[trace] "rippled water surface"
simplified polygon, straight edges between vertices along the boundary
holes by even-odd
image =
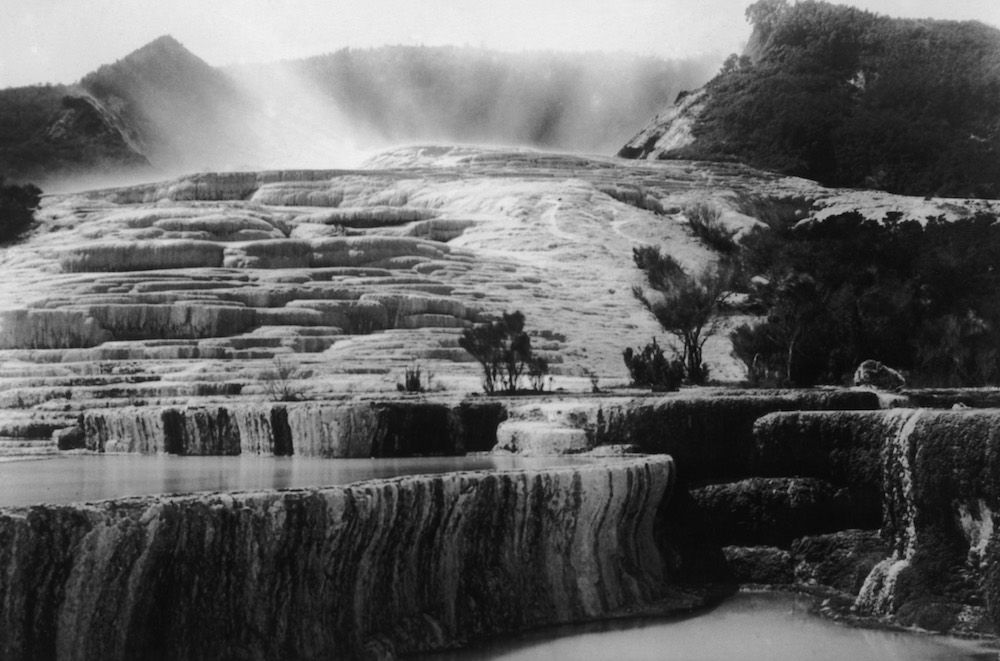
[[[453,653],[430,656],[424,658],[451,661],[479,659],[527,660],[700,661],[949,661],[997,659],[997,655],[972,642],[914,634],[852,628],[809,614],[810,599],[781,593],[741,593],[709,612],[683,619],[630,621],[561,628]]]
[[[581,464],[588,460],[568,458],[525,458],[497,456],[446,457],[384,459],[331,459],[296,457],[202,457],[114,455],[75,455],[54,458],[0,463],[0,506],[20,506],[41,503],[66,503],[148,494],[172,494],[202,491],[227,491],[340,485],[367,479],[468,470],[504,470]]]

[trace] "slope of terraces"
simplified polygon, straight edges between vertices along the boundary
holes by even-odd
[[[485,316],[515,309],[524,311],[535,348],[552,359],[553,387],[587,388],[586,374],[595,373],[605,386],[626,380],[620,350],[664,334],[631,295],[640,275],[631,260],[632,247],[643,243],[663,246],[689,269],[703,268],[717,257],[689,231],[683,208],[695,202],[715,203],[734,232],[758,225],[756,217],[790,207],[821,218],[825,209],[866,204],[857,192],[827,190],[805,180],[783,178],[738,166],[684,162],[634,163],[618,159],[464,147],[414,147],[384,153],[359,170],[200,174],[160,183],[46,198],[33,234],[0,254],[5,283],[0,299],[0,436],[19,448],[73,422],[82,410],[110,406],[274,399],[273,385],[308,399],[326,399],[362,393],[394,392],[405,367],[418,362],[439,389],[461,394],[478,390],[478,365],[457,345],[462,329]],[[889,211],[967,214],[974,204],[887,196],[867,202],[878,217]],[[739,380],[742,374],[721,334],[705,349],[715,379]]]

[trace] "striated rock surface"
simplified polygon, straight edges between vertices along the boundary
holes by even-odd
[[[88,411],[83,414],[80,432],[88,449],[98,452],[149,454],[167,453],[182,455],[294,455],[335,458],[396,457],[438,455],[460,455],[466,452],[492,450],[497,437],[497,426],[506,413],[500,403],[471,401],[453,402],[419,400],[347,400],[325,402],[220,404],[209,406],[156,406],[120,407]]]
[[[672,461],[660,458],[613,462],[608,465],[538,471],[451,474],[369,482],[337,488],[154,498],[0,511],[0,656],[11,659],[262,658],[335,658],[390,655],[440,649],[485,636],[551,624],[583,621],[631,611],[656,604],[689,607],[695,602],[669,588],[668,569],[653,541],[654,515],[672,483]]]

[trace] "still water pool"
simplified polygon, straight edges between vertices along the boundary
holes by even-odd
[[[76,455],[46,459],[0,462],[0,507],[88,501],[148,494],[174,494],[204,491],[227,491],[294,488],[339,485],[376,478],[473,470],[508,470],[573,465],[589,462],[584,459],[562,458],[528,458],[497,456],[442,457],[381,459],[331,459],[296,457],[221,457],[106,455]]]
[[[426,660],[447,661],[466,661],[485,659],[512,661],[607,661],[945,661],[998,660],[997,652],[970,641],[906,633],[852,628],[809,614],[810,598],[784,593],[740,593],[713,609],[693,617],[604,623],[571,627],[562,627],[459,651],[422,657]]]

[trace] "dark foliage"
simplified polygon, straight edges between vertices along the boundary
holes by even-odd
[[[817,179],[829,185],[873,187],[906,194],[993,197],[1000,195],[1000,128],[995,121],[1000,112],[1000,31],[980,23],[893,19],[848,7],[804,0],[792,6],[784,0],[761,0],[746,12],[755,29],[745,58],[731,58],[709,86],[709,101],[694,129],[697,141],[683,156],[739,160],[758,166]]]
[[[505,313],[499,318],[466,329],[459,341],[460,346],[474,356],[483,368],[483,389],[488,394],[495,394],[498,390],[513,395],[519,391],[522,377],[527,374],[534,390],[539,391],[548,367],[547,360],[533,354],[530,338],[524,330],[525,316],[519,311]]]
[[[632,385],[638,387],[648,387],[655,391],[670,391],[677,390],[683,381],[685,372],[683,360],[676,357],[668,359],[654,338],[652,342],[648,344],[640,350],[635,351],[631,348],[626,348],[623,353],[624,361],[631,377]]]
[[[13,240],[30,227],[39,204],[42,191],[31,183],[21,186],[10,184],[5,184],[3,176],[0,174],[0,242],[5,242]]]
[[[748,289],[767,315],[761,324],[740,327],[731,335],[735,354],[748,366],[751,382],[804,385],[845,382],[860,362],[869,358],[911,372],[910,383],[945,385],[983,385],[1000,383],[1000,305],[996,293],[1000,287],[1000,227],[995,216],[983,213],[960,221],[931,218],[924,224],[891,216],[880,222],[866,220],[855,212],[788,229],[756,233],[743,242],[742,271],[752,278]]]
[[[632,293],[656,318],[662,328],[680,341],[682,348],[681,359],[687,381],[694,384],[701,384],[707,380],[708,370],[702,359],[702,350],[706,341],[716,330],[717,314],[730,282],[729,269],[709,269],[697,275],[689,275],[671,256],[661,253],[659,248],[648,246],[633,248],[634,263],[645,273],[647,284],[656,294],[648,295],[642,288],[635,288]]]

